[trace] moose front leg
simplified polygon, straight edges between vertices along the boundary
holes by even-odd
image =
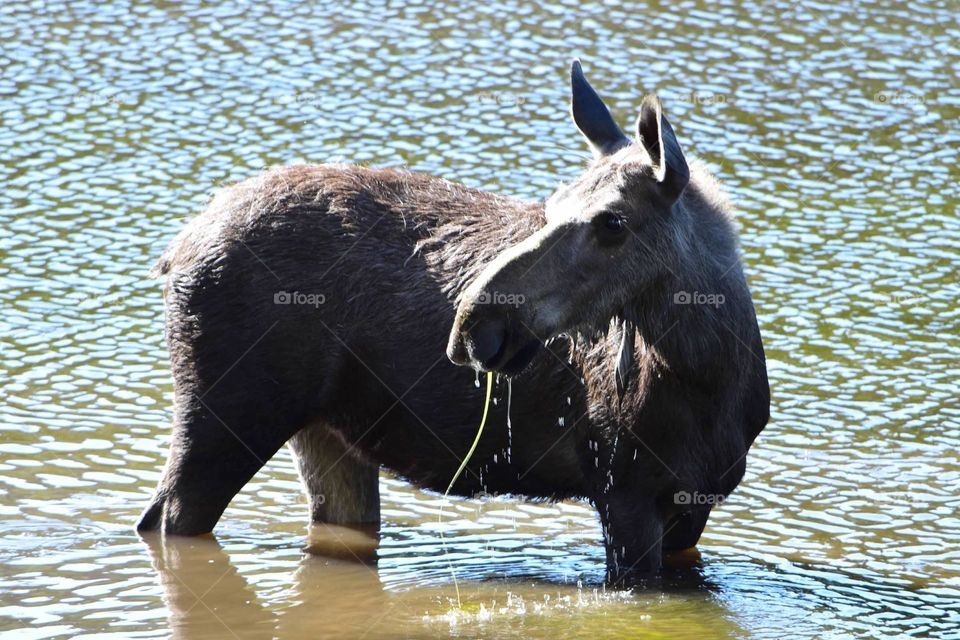
[[[616,586],[631,586],[641,579],[655,575],[661,567],[664,526],[653,499],[639,498],[633,495],[609,494],[596,502],[603,530],[607,566],[606,583]]]
[[[379,467],[375,463],[361,460],[345,441],[322,423],[314,422],[301,430],[289,441],[310,505],[311,522],[306,550],[313,554],[375,563],[379,537],[380,511],[379,488]]]
[[[379,468],[375,463],[361,460],[345,441],[322,423],[314,422],[303,428],[289,441],[305,491],[310,503],[311,522],[351,526],[372,530],[378,529],[380,521]]]

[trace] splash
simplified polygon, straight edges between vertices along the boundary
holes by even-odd
[[[485,602],[470,603],[465,607],[459,606],[440,614],[425,614],[422,619],[427,624],[447,624],[452,628],[468,628],[473,625],[486,623],[496,620],[507,620],[532,616],[541,617],[569,616],[588,609],[598,609],[602,611],[620,604],[634,604],[638,602],[636,595],[629,591],[612,591],[601,587],[587,588],[578,582],[576,590],[572,592],[566,589],[553,593],[543,594],[539,597],[531,597],[508,591],[505,600],[492,599]],[[641,619],[649,619],[649,616],[641,616]]]

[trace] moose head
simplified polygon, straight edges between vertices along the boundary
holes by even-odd
[[[689,169],[671,125],[664,116],[659,99],[651,94],[642,100],[632,136],[625,135],[596,91],[588,83],[577,59],[571,66],[572,119],[595,156],[589,168],[572,183],[561,185],[545,203],[546,224],[523,241],[501,252],[462,293],[448,343],[447,356],[456,364],[513,375],[525,369],[544,342],[563,333],[597,333],[608,328],[613,318],[628,321],[643,292],[664,278],[686,249],[682,225],[677,220],[677,204],[690,178]],[[633,328],[625,330],[620,360],[632,347]]]

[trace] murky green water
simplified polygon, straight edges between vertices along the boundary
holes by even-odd
[[[957,181],[960,51],[957,3],[920,0],[908,4],[772,2],[753,6],[700,2],[621,6],[562,1],[539,8],[519,3],[418,8],[403,2],[295,5],[283,3],[5,3],[0,6],[0,395],[0,629],[17,638],[68,637],[392,637],[960,637],[960,447]],[[526,198],[541,197],[582,167],[586,154],[567,117],[566,68],[572,55],[582,55],[589,75],[625,121],[645,90],[658,90],[688,152],[709,162],[739,203],[744,255],[766,343],[774,401],[772,421],[752,451],[744,484],[712,517],[701,543],[699,566],[634,594],[603,592],[600,529],[587,506],[464,501],[446,509],[446,538],[463,597],[459,612],[436,522],[439,499],[383,477],[383,536],[377,569],[305,555],[306,510],[288,453],[280,453],[235,500],[216,530],[218,541],[143,542],[131,528],[159,475],[168,436],[172,387],[162,340],[160,287],[146,272],[185,218],[199,210],[212,187],[284,162],[336,160],[409,167]]]

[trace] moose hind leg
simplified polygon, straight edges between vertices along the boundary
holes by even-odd
[[[378,465],[359,459],[341,437],[323,424],[315,422],[305,427],[293,436],[289,441],[310,506],[310,515],[312,522],[360,527],[364,529],[377,528],[380,522],[379,473]]]
[[[202,401],[177,411],[168,459],[154,497],[141,516],[136,528],[140,531],[157,530],[167,534],[196,535],[210,532],[231,500],[264,464],[282,445],[289,433],[280,428],[263,428],[269,412],[257,412],[253,406],[240,407],[236,412],[221,408],[215,412],[211,405]]]

